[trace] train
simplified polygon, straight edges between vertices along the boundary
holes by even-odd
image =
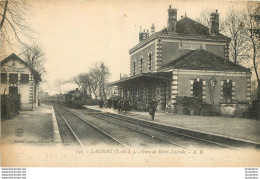
[[[83,93],[76,88],[76,90],[72,90],[68,92],[65,94],[59,94],[51,96],[49,96],[48,102],[53,102],[62,103],[62,104],[72,108],[82,108],[84,104],[85,105],[98,105],[99,100],[95,99],[91,99],[91,97],[87,95],[86,94],[83,98]]]

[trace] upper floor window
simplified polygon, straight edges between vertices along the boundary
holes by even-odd
[[[151,71],[152,69],[152,53],[149,53],[148,58],[148,70]]]
[[[7,83],[7,73],[1,73],[1,83],[3,84]]]
[[[225,103],[231,103],[232,101],[232,81],[230,80],[225,80],[223,84],[223,98]]]
[[[21,83],[25,84],[28,83],[29,83],[29,74],[21,74]]]
[[[140,73],[143,73],[143,65],[144,61],[143,63],[143,58],[141,58],[140,61]]]
[[[136,61],[134,61],[133,64],[133,75],[136,75]]]
[[[10,73],[9,76],[9,83],[12,84],[17,84],[18,82],[18,74],[16,73]]]
[[[195,80],[193,83],[193,96],[196,97],[201,101],[202,99],[203,88],[203,84],[201,80]]]

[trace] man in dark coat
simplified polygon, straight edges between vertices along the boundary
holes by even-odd
[[[130,106],[128,98],[127,100],[126,98],[123,102],[123,109],[125,112],[126,113],[129,109]]]
[[[149,115],[151,115],[152,120],[154,120],[155,112],[158,105],[157,101],[154,99],[149,103]]]
[[[118,111],[122,111],[123,107],[123,101],[124,100],[120,99],[118,101]]]
[[[102,108],[104,103],[103,99],[102,98],[99,102],[99,107]]]

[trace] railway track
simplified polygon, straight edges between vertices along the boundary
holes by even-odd
[[[84,119],[72,112],[58,105],[55,105],[54,108],[62,118],[64,121],[74,139],[76,139],[76,143],[77,143],[82,147],[91,146],[99,144],[107,144],[115,146],[129,147],[128,146],[115,138],[99,128]]]
[[[143,123],[132,119],[127,116],[118,115],[109,113],[103,113],[95,111],[96,110],[86,109],[88,110],[83,110],[85,115],[91,116],[102,120],[106,122],[106,127],[110,122],[111,126],[112,124],[133,132],[139,133],[140,135],[149,137],[153,140],[160,141],[161,143],[165,143],[169,146],[173,146],[179,148],[191,150],[195,147],[199,148],[203,147],[210,148],[224,148],[229,149],[238,150],[237,148],[232,146],[215,142],[201,138],[190,135],[183,134],[178,132],[162,128],[157,126],[153,126],[152,124]],[[76,111],[72,112],[71,110],[67,108],[66,110],[67,110],[74,115],[79,117]],[[63,107],[65,111],[66,107]]]
[[[148,136],[162,140],[168,143],[182,148],[189,149],[190,149],[189,144],[190,143],[194,146],[201,147],[202,146],[218,148],[224,148],[229,149],[238,150],[238,148],[228,145],[215,142],[190,135],[184,134],[170,130],[161,128],[162,127],[154,126],[151,124],[144,123],[137,121],[133,120],[127,116],[123,116],[114,114],[97,112],[97,111],[89,109],[88,108],[86,114],[91,115],[98,118],[112,123],[141,133]],[[153,129],[153,133],[143,132],[147,131],[147,129]],[[135,129],[137,125],[138,127],[143,126],[139,130]],[[176,140],[176,138],[178,142],[174,142],[170,139]],[[161,134],[159,136],[158,132],[159,131],[164,134]],[[196,141],[196,144],[194,145],[194,141]],[[154,131],[157,131],[155,134]]]
[[[99,129],[100,127],[100,131],[103,125],[103,131],[106,130],[108,131],[105,133],[112,133],[114,137],[112,138],[121,138],[120,141],[125,140],[124,142],[124,146],[134,146],[135,146],[137,142],[139,146],[145,146],[145,147],[153,145],[154,146],[173,146],[174,148],[183,149],[188,149],[187,147],[179,145],[171,141],[166,140],[160,137],[155,136],[145,132],[126,126],[107,120],[103,119],[102,122],[100,120],[96,120],[97,118],[100,119],[100,116],[95,116],[94,114],[92,121],[88,121],[91,119],[88,116],[88,120],[82,119],[84,118],[79,116],[79,115],[63,106],[64,107],[59,106],[68,112],[79,118],[84,121],[92,124],[92,126],[94,122],[96,126],[100,125]],[[86,115],[84,115],[85,117],[86,119]]]

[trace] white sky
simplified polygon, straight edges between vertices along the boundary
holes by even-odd
[[[178,8],[178,19],[186,12],[188,17],[195,19],[199,16],[202,10],[207,9],[218,10],[220,14],[221,19],[231,6],[231,2],[201,2],[187,1],[183,2],[173,1],[107,1],[62,0],[48,0],[37,1],[32,1],[33,9],[32,15],[30,19],[31,26],[37,35],[38,42],[42,45],[47,60],[45,65],[47,72],[45,79],[48,83],[41,87],[50,93],[56,93],[55,84],[55,80],[66,80],[80,73],[86,72],[95,61],[104,61],[111,71],[111,76],[110,81],[118,80],[120,73],[124,73],[129,74],[130,64],[129,65],[130,57],[127,51],[138,43],[138,34],[141,26],[146,29],[150,29],[153,22],[157,32],[167,25],[167,9],[171,3],[172,8]],[[62,90],[67,90],[73,86],[68,85]]]

